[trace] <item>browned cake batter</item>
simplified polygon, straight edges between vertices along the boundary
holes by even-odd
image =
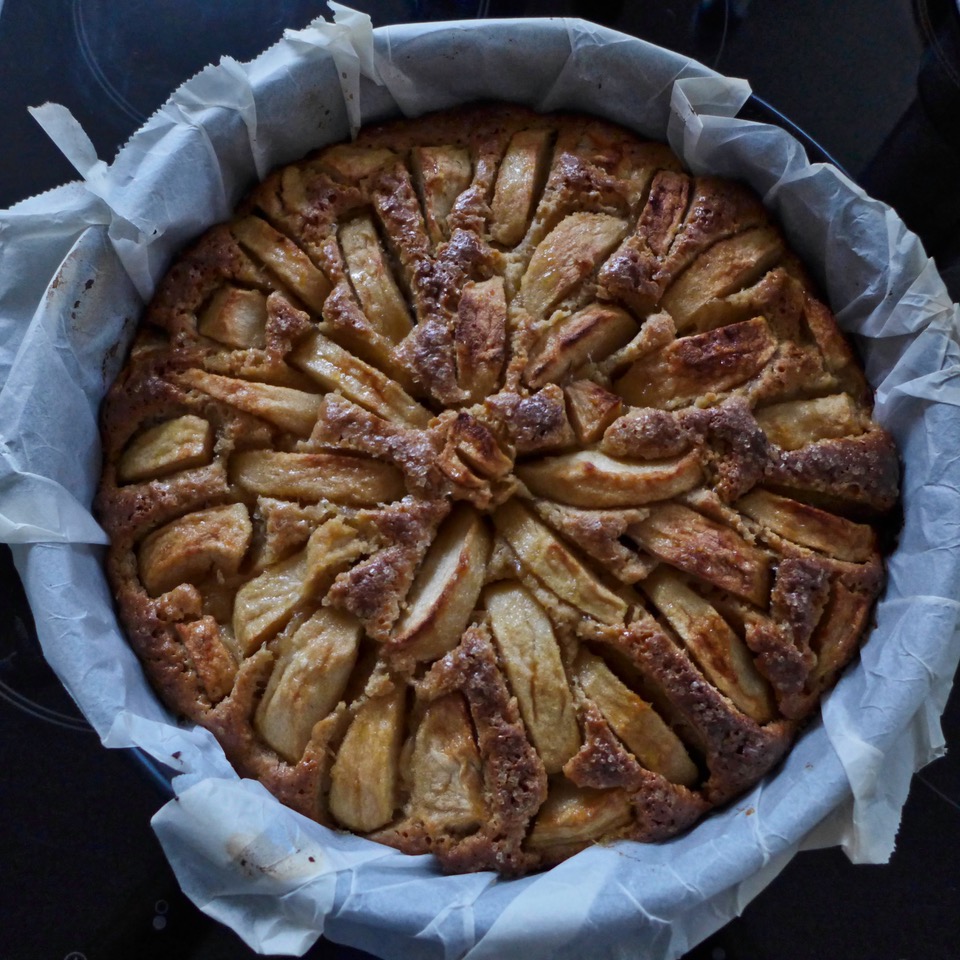
[[[552,864],[597,841],[665,839],[756,782],[782,757],[798,727],[855,652],[884,579],[875,526],[897,501],[898,461],[890,437],[871,420],[869,391],[849,346],[756,196],[733,181],[687,175],[669,149],[592,118],[536,115],[520,108],[483,105],[374,128],[274,173],[250,195],[232,222],[214,227],[176,261],[159,287],[129,361],[103,406],[104,469],[97,510],[113,541],[107,563],[121,618],[153,684],[173,711],[214,731],[234,765],[306,816],[415,853],[434,852],[448,871],[494,869],[513,875]]]

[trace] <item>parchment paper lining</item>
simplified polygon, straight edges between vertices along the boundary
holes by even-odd
[[[939,720],[958,660],[960,465],[947,451],[960,449],[957,311],[920,244],[890,210],[865,196],[834,168],[809,164],[798,143],[780,129],[732,119],[750,89],[684,58],[623,35],[577,20],[471,21],[372,29],[366,16],[334,4],[336,23],[314,22],[247,64],[226,59],[184,84],[108,166],[96,158],[88,139],[65,110],[48,106],[36,114],[84,178],[0,214],[0,537],[13,544],[45,654],[107,746],[138,746],[173,770],[176,797],[154,817],[154,826],[187,895],[261,952],[302,954],[321,933],[382,956],[495,958],[521,949],[531,958],[619,957],[625,949],[654,960],[677,957],[734,916],[803,848],[841,843],[854,860],[879,863],[889,857],[912,772],[943,751]],[[848,672],[777,774],[688,834],[654,847],[629,843],[591,849],[543,874],[505,883],[488,874],[443,878],[429,857],[409,857],[355,837],[333,833],[281,807],[256,783],[239,781],[209,733],[178,725],[155,699],[118,628],[100,565],[104,536],[87,511],[100,472],[96,414],[103,392],[119,370],[137,315],[173,254],[185,241],[226,215],[250,184],[272,167],[346,135],[361,122],[436,109],[475,99],[508,99],[540,109],[579,109],[607,117],[672,144],[692,169],[745,178],[762,194],[823,286],[844,327],[856,335],[877,393],[877,416],[896,435],[904,460],[904,529],[889,568],[889,586],[859,665]]]

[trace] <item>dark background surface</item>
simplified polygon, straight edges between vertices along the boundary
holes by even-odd
[[[0,793],[0,956],[6,960],[116,960],[162,958],[225,960],[253,956],[233,934],[201,914],[180,893],[147,821],[165,799],[162,790],[130,753],[103,749],[37,652],[31,621],[5,547],[0,550],[0,764],[4,771]],[[355,0],[377,23],[476,15],[580,15],[687,53],[729,75],[747,77],[758,95],[795,122],[844,168],[895,205],[921,233],[952,280],[960,235],[960,153],[956,152],[949,69],[946,94],[908,0],[732,0],[660,2],[426,2],[422,0]],[[326,8],[317,0],[207,0],[130,0],[121,6],[101,0],[6,0],[0,4],[0,208],[72,178],[69,166],[25,111],[49,99],[67,105],[90,135],[101,157],[107,160],[178,83],[221,54],[248,59],[277,39],[285,26],[299,27]],[[689,960],[955,960],[960,954],[960,762],[953,755],[932,764],[915,779],[892,862],[885,866],[851,866],[837,849],[803,854],[733,922],[688,954]],[[960,744],[960,702],[955,694],[943,722],[948,743]],[[309,957],[359,958],[360,952],[321,942]],[[922,65],[933,89],[917,102],[916,77]]]

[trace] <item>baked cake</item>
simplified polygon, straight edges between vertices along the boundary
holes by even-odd
[[[104,466],[97,511],[112,540],[107,563],[121,618],[152,682],[172,711],[213,731],[241,775],[260,779],[280,800],[309,817],[413,853],[434,852],[445,870],[519,873],[551,865],[596,841],[667,839],[768,773],[860,644],[884,576],[877,531],[898,498],[898,460],[891,438],[871,420],[870,393],[852,350],[757,197],[737,182],[688,175],[668,148],[596,119],[485,105],[379,126],[275,172],[253,191],[230,222],[213,227],[175,262],[156,292],[127,365],[103,406]]]

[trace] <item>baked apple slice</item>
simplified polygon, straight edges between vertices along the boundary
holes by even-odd
[[[805,400],[794,400],[770,405],[757,410],[754,416],[770,442],[788,451],[796,450],[819,440],[861,435],[867,426],[864,417],[851,397],[845,393]]]
[[[314,724],[326,717],[341,699],[356,661],[362,630],[356,618],[331,608],[321,608],[289,635],[282,636],[277,642],[275,664],[264,694],[255,713],[254,726],[266,742],[291,764],[299,761],[309,741]]]
[[[332,285],[326,276],[296,244],[259,217],[251,216],[234,222],[230,228],[233,235],[240,245],[261,262],[298,298],[316,315],[320,315],[324,301],[329,293]]]
[[[351,282],[367,319],[376,332],[397,344],[412,330],[412,323],[407,306],[392,273],[372,219],[367,214],[348,221],[340,226],[338,236]]]
[[[740,499],[735,506],[742,512],[781,537],[840,560],[864,564],[875,555],[877,544],[876,534],[872,526],[855,522],[801,502],[762,490],[756,489]]]
[[[520,290],[523,306],[535,321],[544,318],[548,312],[591,275],[604,258],[622,239],[628,227],[624,220],[606,214],[579,212],[568,215],[539,244],[532,256],[520,284]]]
[[[490,533],[483,519],[470,507],[458,506],[441,527],[415,578],[406,602],[406,608],[388,642],[392,649],[402,651],[418,660],[434,660],[455,647],[466,627],[482,587],[492,541]]]
[[[668,568],[660,567],[640,584],[643,590],[676,633],[707,678],[743,712],[759,723],[766,723],[777,715],[769,686],[758,672],[744,643],[712,605],[684,583],[680,576]]]
[[[192,512],[169,523],[148,535],[139,547],[139,577],[150,596],[157,596],[182,583],[195,583],[217,573],[231,575],[237,572],[246,554],[252,535],[252,525],[246,507],[242,504],[232,504]]]
[[[698,455],[694,454],[658,461],[630,461],[618,459],[594,449],[541,459],[517,466],[516,474],[534,494],[575,506],[608,508],[636,506],[673,497],[694,487],[702,477]]]
[[[614,732],[644,767],[663,776],[672,783],[691,786],[699,780],[699,773],[682,742],[652,706],[631,690],[615,675],[601,658],[581,648],[574,663],[573,677],[588,698],[593,701]]]
[[[365,834],[386,825],[392,818],[397,805],[400,758],[404,729],[405,687],[398,683],[391,692],[365,700],[357,710],[332,766],[328,805],[331,813],[344,827]]]
[[[660,301],[660,307],[671,315],[678,331],[698,329],[699,313],[713,301],[730,295],[752,284],[783,259],[786,252],[782,238],[774,227],[763,226],[753,228],[714,244],[701,254],[676,280],[667,290]]]
[[[303,340],[291,354],[290,361],[326,389],[339,392],[349,399],[387,420],[407,426],[425,427],[431,419],[431,413],[407,394],[403,388],[379,370],[361,360],[325,336],[318,330]]]
[[[428,234],[434,246],[449,238],[450,233],[447,220],[457,198],[470,184],[472,177],[472,163],[467,149],[450,145],[414,147],[410,156],[412,169],[423,204],[424,216]]]
[[[281,630],[299,607],[311,598],[322,598],[337,575],[369,548],[356,531],[337,516],[320,525],[311,535],[305,548],[292,556],[269,566],[257,576],[243,584],[236,593],[232,617],[233,632],[242,654],[247,656]]]
[[[516,500],[509,500],[498,508],[492,516],[498,532],[507,542],[525,567],[558,597],[601,622],[609,624],[623,623],[629,605],[604,585],[549,528]]]
[[[261,291],[241,288],[229,284],[218,289],[201,315],[198,322],[198,330],[200,334],[232,347],[247,349],[263,349],[266,344],[267,309],[265,296]]]
[[[608,837],[631,823],[633,818],[630,800],[625,791],[619,788],[604,790],[577,787],[565,778],[559,778],[551,784],[547,799],[539,810],[528,839],[528,845],[532,850],[542,851],[576,845],[583,846],[602,837]]]
[[[239,379],[220,375],[195,368],[179,372],[172,377],[180,386],[197,390],[240,410],[268,421],[281,429],[302,437],[309,436],[317,419],[322,398],[319,393],[315,394],[288,387]]]
[[[213,438],[211,424],[203,418],[188,414],[156,425],[140,433],[127,446],[117,463],[117,478],[120,483],[137,482],[160,478],[182,470],[209,464],[212,457]]]
[[[718,523],[679,503],[665,503],[650,506],[648,518],[628,527],[627,535],[654,556],[702,580],[749,600],[764,609],[768,604],[772,562],[765,551],[749,543],[729,527]]]
[[[553,134],[547,129],[520,130],[512,136],[499,168],[491,207],[490,236],[494,242],[510,247],[517,245],[525,234],[533,212],[534,202],[546,179]]]
[[[604,358],[630,341],[637,332],[637,323],[626,311],[611,305],[595,303],[551,325],[531,349],[523,377],[525,383],[533,389],[538,389],[549,382],[558,382],[569,373],[596,358]]]
[[[230,461],[229,474],[231,481],[249,492],[279,499],[318,502],[324,499],[350,506],[370,506],[403,498],[406,491],[401,472],[393,466],[372,458],[349,454],[333,453],[306,453],[263,450],[251,450],[235,453]]]
[[[479,753],[474,737],[473,728],[463,697],[457,692],[442,697],[428,704],[417,727],[410,758],[408,777],[410,788],[409,817],[415,822],[423,823],[432,834],[450,832],[462,835],[475,830],[487,821],[488,811],[483,795],[483,776]]]
[[[529,736],[534,744],[548,774],[557,773],[582,745],[575,708],[551,622],[541,606],[519,583],[504,581],[488,587],[484,594],[484,605],[490,616],[490,624],[511,691],[516,698]]]

